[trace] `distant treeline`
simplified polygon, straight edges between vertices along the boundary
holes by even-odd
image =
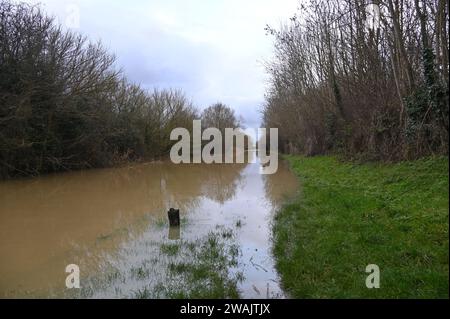
[[[18,176],[27,176],[57,171],[108,166],[124,161],[158,157],[168,153],[172,144],[170,137],[171,130],[176,127],[192,128],[192,120],[200,117],[197,110],[181,91],[175,90],[156,90],[149,92],[130,82],[114,66],[114,57],[103,48],[100,43],[90,43],[84,36],[64,30],[42,12],[38,6],[1,1],[0,6],[0,179]],[[219,103],[208,109],[207,118],[214,117],[214,110],[219,110],[218,117],[226,111],[228,125],[238,125],[234,113],[230,108]]]
[[[299,11],[289,22],[279,29],[274,29],[268,26],[267,31],[275,38],[275,59],[266,65],[271,78],[263,114],[266,127],[279,127],[280,144],[285,152],[302,153],[310,155],[335,152],[372,159],[394,160],[418,157],[431,154],[448,154],[448,130],[449,120],[448,97],[449,74],[448,41],[448,0],[389,0],[385,1],[347,0],[310,0],[301,2]]]

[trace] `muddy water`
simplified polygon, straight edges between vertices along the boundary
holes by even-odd
[[[0,297],[59,297],[65,289],[66,265],[74,263],[80,265],[82,282],[83,276],[92,275],[103,270],[98,267],[107,259],[124,258],[123,254],[116,253],[127,247],[131,251],[124,260],[128,266],[149,252],[138,244],[145,238],[160,241],[197,238],[220,225],[234,227],[241,250],[238,267],[245,277],[239,287],[243,298],[285,297],[279,286],[271,253],[270,224],[275,210],[288,197],[296,191],[298,182],[284,162],[280,162],[278,173],[271,175],[260,175],[261,166],[256,159],[256,163],[216,165],[195,164],[177,165],[167,162],[142,164],[119,168],[83,171],[52,175],[26,180],[0,182]],[[166,212],[169,207],[177,207],[188,224],[181,232],[171,230],[165,226]],[[93,297],[120,297],[120,291],[104,288],[103,292],[95,293]],[[163,227],[153,227],[159,223]]]

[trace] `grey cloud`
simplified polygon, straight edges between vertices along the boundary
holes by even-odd
[[[117,58],[117,64],[131,81],[139,83],[147,89],[158,88],[173,88],[182,89],[186,94],[199,108],[204,108],[215,102],[220,101],[234,108],[237,114],[242,116],[247,127],[258,127],[260,123],[260,108],[264,100],[264,71],[257,62],[269,58],[271,50],[270,39],[264,36],[264,26],[271,19],[276,20],[282,16],[290,17],[296,0],[283,1],[283,6],[276,0],[248,0],[244,4],[240,1],[213,2],[174,0],[170,2],[156,0],[149,2],[141,0],[127,1],[100,0],[96,1],[80,0],[70,1],[79,7],[80,15],[80,31],[93,41],[100,40]],[[56,0],[27,0],[31,2],[44,2],[46,12],[56,15],[59,21],[64,21],[68,2]],[[260,10],[254,11],[256,5]]]

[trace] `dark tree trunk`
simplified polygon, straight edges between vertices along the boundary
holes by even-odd
[[[180,218],[179,209],[170,208],[168,212],[169,223],[171,227],[175,226],[179,226],[180,224]]]

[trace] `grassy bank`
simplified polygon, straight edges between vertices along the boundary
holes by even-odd
[[[277,267],[285,289],[295,298],[448,298],[449,279],[448,274],[449,254],[448,221],[448,156],[394,164],[357,164],[343,163],[332,157],[318,157],[308,158],[288,156],[292,169],[300,178],[301,192],[298,198],[285,206],[277,215],[274,225],[274,251]],[[368,275],[365,271],[367,264],[377,264],[380,269],[380,289],[368,289],[364,283]]]

